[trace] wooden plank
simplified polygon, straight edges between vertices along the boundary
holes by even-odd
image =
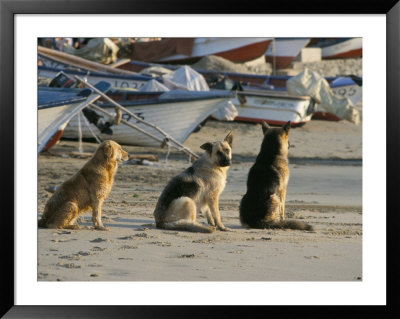
[[[38,52],[44,55],[59,61],[63,63],[74,65],[78,67],[82,67],[94,71],[103,71],[108,72],[113,74],[126,75],[130,76],[137,75],[137,73],[121,69],[116,68],[106,65],[92,61],[76,56],[63,52],[54,50],[40,46],[38,46]]]
[[[130,59],[120,59],[120,60],[115,62],[108,65],[109,66],[113,68],[118,68],[118,67],[126,64],[130,62],[132,60]]]
[[[154,162],[157,162],[158,160],[158,156],[153,154],[129,154],[129,160],[135,159],[142,160],[146,160]],[[87,152],[83,152],[73,151],[68,153],[69,156],[81,158],[90,158],[95,153]],[[58,154],[56,155],[60,155],[60,156],[62,155]]]

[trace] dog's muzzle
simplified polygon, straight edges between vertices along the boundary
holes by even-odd
[[[225,160],[220,160],[220,166],[222,167],[226,167],[231,165],[231,160],[229,159],[223,159]]]

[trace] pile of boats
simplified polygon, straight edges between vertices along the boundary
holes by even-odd
[[[218,119],[251,122],[265,121],[272,125],[281,125],[290,120],[293,126],[305,125],[314,115],[324,119],[335,120],[341,119],[332,114],[318,110],[318,101],[309,94],[299,95],[289,94],[286,87],[290,76],[275,76],[207,70],[195,70],[188,65],[165,64],[123,59],[111,65],[105,65],[55,50],[38,46],[38,77],[47,79],[47,85],[38,85],[38,153],[48,149],[62,137],[76,139],[81,138],[112,139],[124,145],[157,146],[169,145],[196,156],[181,144],[211,116]],[[253,58],[261,53],[269,54],[268,48],[273,38],[231,38],[230,42],[225,38],[195,38],[191,55],[173,54],[169,57],[160,58],[160,62],[193,61],[205,55],[212,54],[238,61]],[[334,93],[350,99],[355,106],[362,97],[361,79],[353,76],[325,78]],[[287,51],[287,41],[294,41],[297,53],[310,39],[287,40],[274,47],[274,55],[278,47],[284,47]],[[230,116],[220,118],[215,115],[217,111],[231,111]]]

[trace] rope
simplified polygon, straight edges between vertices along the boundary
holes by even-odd
[[[95,139],[98,143],[99,144],[101,144],[101,140],[92,129],[90,124],[84,115],[83,116],[83,117],[85,121],[86,125],[88,128],[90,132]],[[79,112],[82,113],[82,112],[83,111]]]
[[[168,164],[168,158],[170,154],[170,144],[168,141],[167,146],[167,153],[165,159],[165,164]]]
[[[82,140],[82,133],[81,124],[81,120],[80,115],[81,117],[81,112],[79,112],[78,115],[78,139],[79,143],[78,145],[78,149],[80,153],[83,153]]]

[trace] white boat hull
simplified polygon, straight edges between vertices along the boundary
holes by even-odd
[[[218,104],[228,99],[226,98],[216,98],[193,101],[184,101],[134,106],[125,106],[128,110],[146,121],[156,125],[180,143],[183,143],[198,125],[210,115],[218,109]],[[126,125],[121,124],[111,127],[113,134],[111,135],[100,133],[96,126],[85,121],[81,115],[81,129],[83,138],[94,138],[90,130],[103,140],[107,139],[111,139],[123,145],[154,146],[159,147],[160,143],[140,132]],[[128,114],[123,112],[122,118],[128,121],[146,131],[164,140],[164,136],[154,129],[142,123],[139,123]],[[79,127],[77,115],[69,123],[64,131],[63,137],[70,138],[78,138],[78,131]],[[115,115],[114,107],[108,107],[104,110]]]
[[[62,132],[72,117],[89,104],[93,102],[99,98],[98,94],[93,95],[83,102],[63,105],[52,107],[44,108],[38,110],[38,154],[46,147],[49,142],[58,132]]]
[[[254,122],[266,121],[268,124],[277,125],[283,125],[290,120],[293,126],[301,125],[311,120],[312,113],[308,112],[310,105],[310,99],[305,97],[301,97],[298,99],[291,97],[290,98],[282,96],[282,97],[267,96],[245,95],[246,103],[240,103],[239,99],[235,98],[232,100],[238,112],[238,116],[234,119],[237,121]]]
[[[272,40],[272,38],[239,38],[233,37],[229,38],[217,37],[212,37],[208,38],[196,38],[192,49],[192,53],[190,56],[181,54],[177,54],[166,57],[159,59],[159,62],[164,62],[184,60],[190,58],[200,58],[209,55],[222,54],[220,53],[228,52],[239,49],[242,47],[250,46],[258,43]]]
[[[341,96],[349,98],[351,102],[355,105],[362,99],[362,87],[356,84],[351,84],[353,85],[348,85],[332,88],[331,88],[334,93]]]
[[[266,59],[267,62],[274,63],[276,68],[284,68],[288,67],[290,63],[294,60],[304,46],[307,45],[310,40],[309,38],[279,38],[272,42],[265,53]]]

